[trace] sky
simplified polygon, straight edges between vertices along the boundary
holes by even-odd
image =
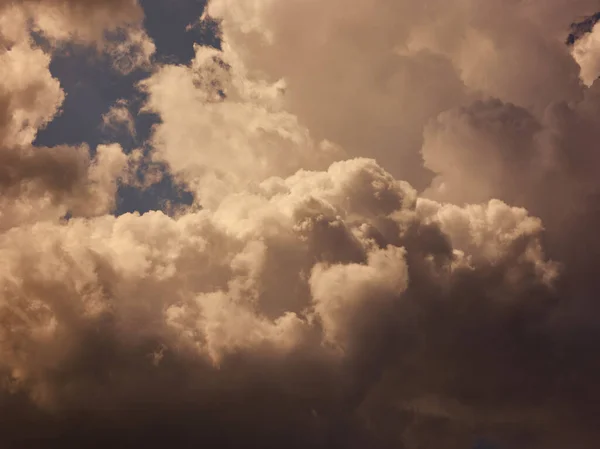
[[[600,438],[596,417],[600,399],[600,282],[598,275],[600,208],[600,23],[598,0],[354,0],[0,0],[0,448],[104,448],[511,449],[595,449]]]

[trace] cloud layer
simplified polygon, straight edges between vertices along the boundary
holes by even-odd
[[[66,43],[97,46],[109,56],[122,73],[152,64],[153,45],[142,28],[143,11],[136,2],[96,1],[0,2],[3,50],[0,54],[0,410],[0,441],[4,447],[241,447],[466,449],[483,437],[510,448],[592,449],[599,436],[593,416],[600,397],[599,387],[596,257],[600,253],[597,166],[600,110],[595,27],[568,46],[564,44],[570,21],[595,12],[593,1],[509,2],[373,1],[212,0],[207,12],[223,26],[222,51],[197,45],[189,65],[156,65],[138,87],[146,97],[144,110],[160,117],[146,146],[126,154],[117,142],[90,149],[87,145],[46,148],[34,145],[36,134],[59,113],[65,94],[49,68],[53,50]],[[143,214],[112,215],[121,184],[146,187],[161,176],[156,167],[162,167],[195,196],[194,205]],[[135,133],[135,120],[124,99],[99,120],[99,126]],[[39,47],[30,34],[40,33],[53,45]]]

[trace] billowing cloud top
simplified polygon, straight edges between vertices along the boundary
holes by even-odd
[[[598,254],[600,105],[600,27],[592,25],[565,45],[570,23],[595,14],[596,1],[459,1],[212,0],[198,26],[221,24],[221,48],[195,45],[195,57],[186,65],[154,63],[155,46],[143,27],[144,11],[136,1],[0,1],[0,381],[0,447],[120,447],[403,448],[469,449],[484,438],[502,447],[537,449],[593,449],[600,437],[594,417],[600,394],[598,275],[594,271]],[[106,55],[120,74],[146,73],[136,87],[145,99],[141,113],[160,117],[147,141],[132,151],[117,141],[92,148],[87,144],[44,147],[35,138],[60,112],[66,94],[49,67],[57,49],[73,44],[90,46]],[[194,195],[193,205],[172,204],[145,214],[114,214],[122,187],[147,189],[168,175]],[[98,119],[98,127],[136,137],[136,114],[125,98]]]

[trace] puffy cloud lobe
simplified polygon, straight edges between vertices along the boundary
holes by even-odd
[[[542,132],[542,126],[528,110],[496,99],[479,101],[465,107],[452,109],[441,114],[425,127],[422,151],[425,166],[438,175],[428,192],[435,198],[451,201],[479,202],[494,197],[500,197],[509,201],[518,201],[521,193],[531,191],[532,185],[536,180],[535,174],[548,169],[552,163],[552,154],[543,154],[548,149],[536,147],[536,136]],[[506,179],[513,179],[512,183],[507,183]]]
[[[390,309],[393,301],[399,297],[407,287],[408,275],[403,249],[396,247],[391,247],[374,251],[368,257],[367,264],[327,265],[318,265],[314,267],[310,280],[311,289],[315,304],[315,310],[323,322],[323,330],[326,341],[339,346],[343,349],[348,345],[347,340],[357,333],[355,322],[365,319],[366,314],[375,312],[375,316],[371,318],[370,326],[376,326]]]
[[[595,202],[600,188],[593,168],[599,163],[594,144],[598,138],[598,87],[595,83],[587,92],[581,101],[569,104],[557,103],[548,107],[539,120],[525,109],[496,100],[475,103],[465,108],[456,108],[442,114],[426,128],[422,150],[426,166],[438,173],[432,185],[426,192],[427,196],[441,201],[464,202],[478,202],[492,196],[526,208],[543,219],[546,229],[546,245],[551,255],[565,262],[570,292],[563,293],[573,298],[572,304],[578,311],[579,319],[587,320],[582,314],[582,309],[598,307],[591,300],[598,285],[591,270],[599,244],[594,231],[599,216]]]
[[[573,56],[581,68],[581,78],[584,83],[589,86],[600,76],[600,26],[596,25],[591,32],[582,36],[573,46]]]
[[[328,142],[314,143],[310,137],[307,129],[299,125],[295,116],[282,109],[279,103],[283,86],[246,78],[242,64],[232,66],[228,61],[228,54],[197,46],[197,54],[190,67],[178,66],[165,66],[150,78],[142,82],[142,87],[150,94],[145,110],[160,114],[162,121],[153,135],[154,159],[169,164],[173,173],[181,177],[200,198],[203,206],[210,207],[220,201],[223,194],[246,188],[251,182],[255,184],[274,174],[290,175],[300,168],[322,168],[342,153]]]
[[[526,109],[495,99],[477,102],[465,107],[456,108],[442,113],[425,128],[422,152],[426,166],[439,175],[427,193],[435,198],[450,201],[475,201],[494,196],[532,208],[545,218],[551,216],[550,205],[541,206],[544,190],[553,192],[553,201],[579,203],[598,189],[596,179],[590,168],[595,165],[597,158],[593,145],[598,135],[595,123],[598,117],[598,89],[593,85],[580,101],[569,104],[558,102],[549,106],[539,119]],[[469,172],[468,178],[459,174]]]
[[[50,121],[57,112],[64,99],[64,94],[58,81],[51,75],[49,70],[50,58],[40,50],[32,47],[29,43],[25,42],[0,53],[0,145],[27,145],[32,143],[38,130]]]
[[[91,158],[88,146],[73,147],[63,146],[50,148],[38,147],[20,147],[0,150],[0,160],[2,164],[0,171],[0,203],[2,207],[0,214],[0,230],[4,230],[27,223],[32,223],[42,220],[58,221],[66,215],[77,216],[96,216],[111,212],[115,205],[115,195],[119,181],[128,182],[130,162],[119,145],[106,145],[97,147],[95,158]]]

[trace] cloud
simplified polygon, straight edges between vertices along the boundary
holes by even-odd
[[[581,68],[581,80],[589,87],[600,75],[600,26],[595,25],[591,32],[582,36],[579,40],[576,41],[573,47],[573,56]]]
[[[2,17],[3,28],[0,34],[0,43],[8,47],[29,40],[31,32],[41,37],[55,50],[67,44],[78,44],[92,46],[108,54],[115,69],[125,74],[141,68],[148,69],[151,64],[151,59],[155,51],[155,45],[143,28],[144,13],[137,0],[27,0],[11,1],[1,0],[0,5],[0,13]]]
[[[113,67],[120,72],[126,75],[136,70],[142,69],[149,70],[152,65],[152,58],[156,52],[156,47],[153,41],[143,29],[135,28],[130,28],[108,40],[105,51],[109,54]]]
[[[127,132],[129,136],[135,137],[136,133],[135,124],[135,120],[129,108],[127,100],[121,99],[116,102],[102,118],[104,128],[115,131],[123,130]]]
[[[234,0],[212,0],[209,5],[209,14],[222,18],[226,41],[237,50],[248,67],[275,79],[284,78],[288,87],[285,98],[286,108],[297,115],[318,138],[322,136],[342,145],[350,154],[375,157],[392,173],[422,188],[429,183],[430,178],[419,157],[423,125],[448,108],[468,104],[474,99],[490,96],[538,111],[552,102],[579,98],[581,91],[577,77],[578,69],[563,42],[569,23],[565,18],[595,12],[596,3],[586,0],[566,2],[555,0],[545,9],[536,2],[488,2],[483,6],[467,0],[451,3],[429,0],[425,2],[355,2],[351,8],[339,1],[322,2],[259,0],[244,3]],[[303,32],[304,26],[311,29],[310,37]]]
[[[224,201],[214,212],[202,211],[172,219],[158,212],[88,220],[74,219],[65,225],[49,223],[21,226],[4,234],[0,243],[3,258],[2,283],[4,293],[3,318],[11,332],[2,338],[2,368],[14,389],[27,392],[36,404],[54,410],[86,408],[97,414],[103,408],[124,410],[141,400],[157,401],[169,409],[170,395],[155,381],[175,375],[179,363],[198,371],[198,379],[189,378],[190,404],[202,414],[212,411],[211,399],[203,394],[206,381],[227,397],[231,375],[239,378],[235,395],[253,394],[253,364],[262,359],[260,374],[282,386],[266,385],[265,394],[284,394],[272,405],[280,408],[291,393],[290,408],[281,409],[282,418],[268,421],[275,434],[286,427],[286,421],[301,411],[310,422],[312,408],[327,421],[340,419],[351,411],[328,409],[343,401],[357,408],[385,369],[418,349],[417,340],[445,333],[445,344],[460,345],[471,319],[499,319],[494,328],[528,316],[544,322],[543,304],[551,298],[557,265],[546,260],[539,246],[540,222],[499,202],[468,209],[443,206],[433,202],[417,203],[410,187],[393,179],[371,160],[353,160],[333,165],[327,172],[301,172],[287,179],[272,179],[253,194],[236,195]],[[221,419],[253,422],[253,403],[228,407],[226,402],[216,410]],[[474,316],[461,318],[457,309],[445,330],[438,330],[437,307],[473,308]],[[335,372],[322,386],[293,391],[314,376]],[[443,242],[430,248],[420,242],[425,229]],[[259,432],[251,441],[271,447],[279,438],[265,439]],[[285,369],[286,364],[304,366],[305,375]],[[427,375],[409,379],[426,390]],[[338,399],[328,399],[328,388],[341,389]],[[414,315],[423,314],[421,328],[410,324]],[[519,338],[501,332],[502,345]],[[509,351],[494,366],[509,363],[513,354]],[[153,364],[152,353],[162,350],[161,364]],[[422,364],[436,364],[435,351]],[[159,390],[148,398],[145,384]],[[422,289],[439,291],[424,298]],[[344,384],[335,388],[338,377]]]
[[[598,391],[595,257],[598,248],[596,154],[599,83],[586,87],[565,40],[563,18],[591,13],[592,1],[514,2],[374,2],[251,1],[213,0],[208,12],[223,21],[223,51],[197,45],[190,65],[160,65],[138,85],[147,98],[144,110],[160,117],[145,148],[126,154],[120,145],[42,147],[34,145],[37,132],[58,114],[65,94],[48,69],[52,57],[36,47],[21,26],[30,18],[49,39],[97,43],[109,32],[126,29],[143,50],[132,66],[148,63],[152,51],[139,24],[141,11],[136,2],[25,2],[8,5],[1,16],[7,26],[0,85],[0,408],[0,440],[7,447],[201,446],[281,448],[465,448],[482,435],[507,446],[547,449],[595,447],[598,436],[593,407]],[[194,204],[168,216],[161,211],[112,216],[120,183],[146,187],[154,181],[159,166],[194,194]],[[132,130],[132,118],[125,102],[118,102],[99,122]],[[133,47],[102,43],[116,65]],[[419,183],[416,189],[397,174]]]
[[[296,117],[280,107],[283,85],[247,78],[242,64],[230,65],[228,57],[235,61],[235,55],[221,54],[215,50],[197,46],[195,58],[190,67],[166,65],[140,84],[149,97],[144,111],[160,114],[162,122],[156,128],[152,138],[155,160],[169,164],[171,171],[186,181],[205,207],[218,203],[223,195],[259,182],[272,175],[289,175],[301,168],[322,168],[341,154],[340,150],[328,142],[313,142],[307,129],[299,124]],[[198,146],[198,142],[203,142],[201,150]]]
[[[64,93],[61,88],[59,81],[52,77],[49,68],[50,58],[39,49],[32,47],[30,43],[24,42],[0,54],[0,70],[2,75],[0,83],[0,145],[26,145],[32,143],[38,130],[49,122],[57,113],[64,99]]]
[[[84,42],[102,41],[106,31],[111,31],[121,27],[139,24],[143,18],[143,11],[136,0],[20,0],[16,2],[3,0],[0,5],[10,12],[18,11],[33,20],[33,28],[41,33],[50,40],[65,41],[80,40]]]
[[[113,208],[117,179],[125,178],[128,162],[119,145],[99,147],[93,159],[87,146],[61,146],[50,148],[32,146],[37,133],[58,114],[65,96],[58,80],[51,75],[49,67],[51,57],[25,40],[0,54],[2,78],[0,82],[0,187],[1,195],[0,230],[5,230],[23,223],[49,219],[57,220],[67,213],[78,215],[94,215],[107,213]]]
[[[74,147],[62,146],[50,148],[28,147],[6,149],[0,152],[1,167],[0,172],[0,184],[2,211],[0,215],[0,229],[4,230],[28,222],[35,222],[39,220],[57,220],[66,215],[87,216],[102,215],[114,209],[117,181],[127,176],[127,158],[119,145],[98,146],[95,158],[90,158],[88,146]]]
[[[593,298],[598,285],[591,268],[599,247],[593,230],[600,216],[596,204],[600,187],[593,169],[598,161],[594,143],[600,138],[596,125],[598,118],[598,84],[585,91],[584,98],[578,102],[552,104],[538,119],[526,109],[496,100],[475,103],[467,107],[453,109],[442,114],[425,128],[423,154],[426,166],[437,174],[425,195],[438,201],[463,202],[477,202],[493,197],[527,208],[532,213],[542,218],[546,229],[545,240],[547,249],[552,256],[566,262],[565,282],[570,286],[564,294],[572,298],[570,305],[583,320],[583,310],[595,309]]]

